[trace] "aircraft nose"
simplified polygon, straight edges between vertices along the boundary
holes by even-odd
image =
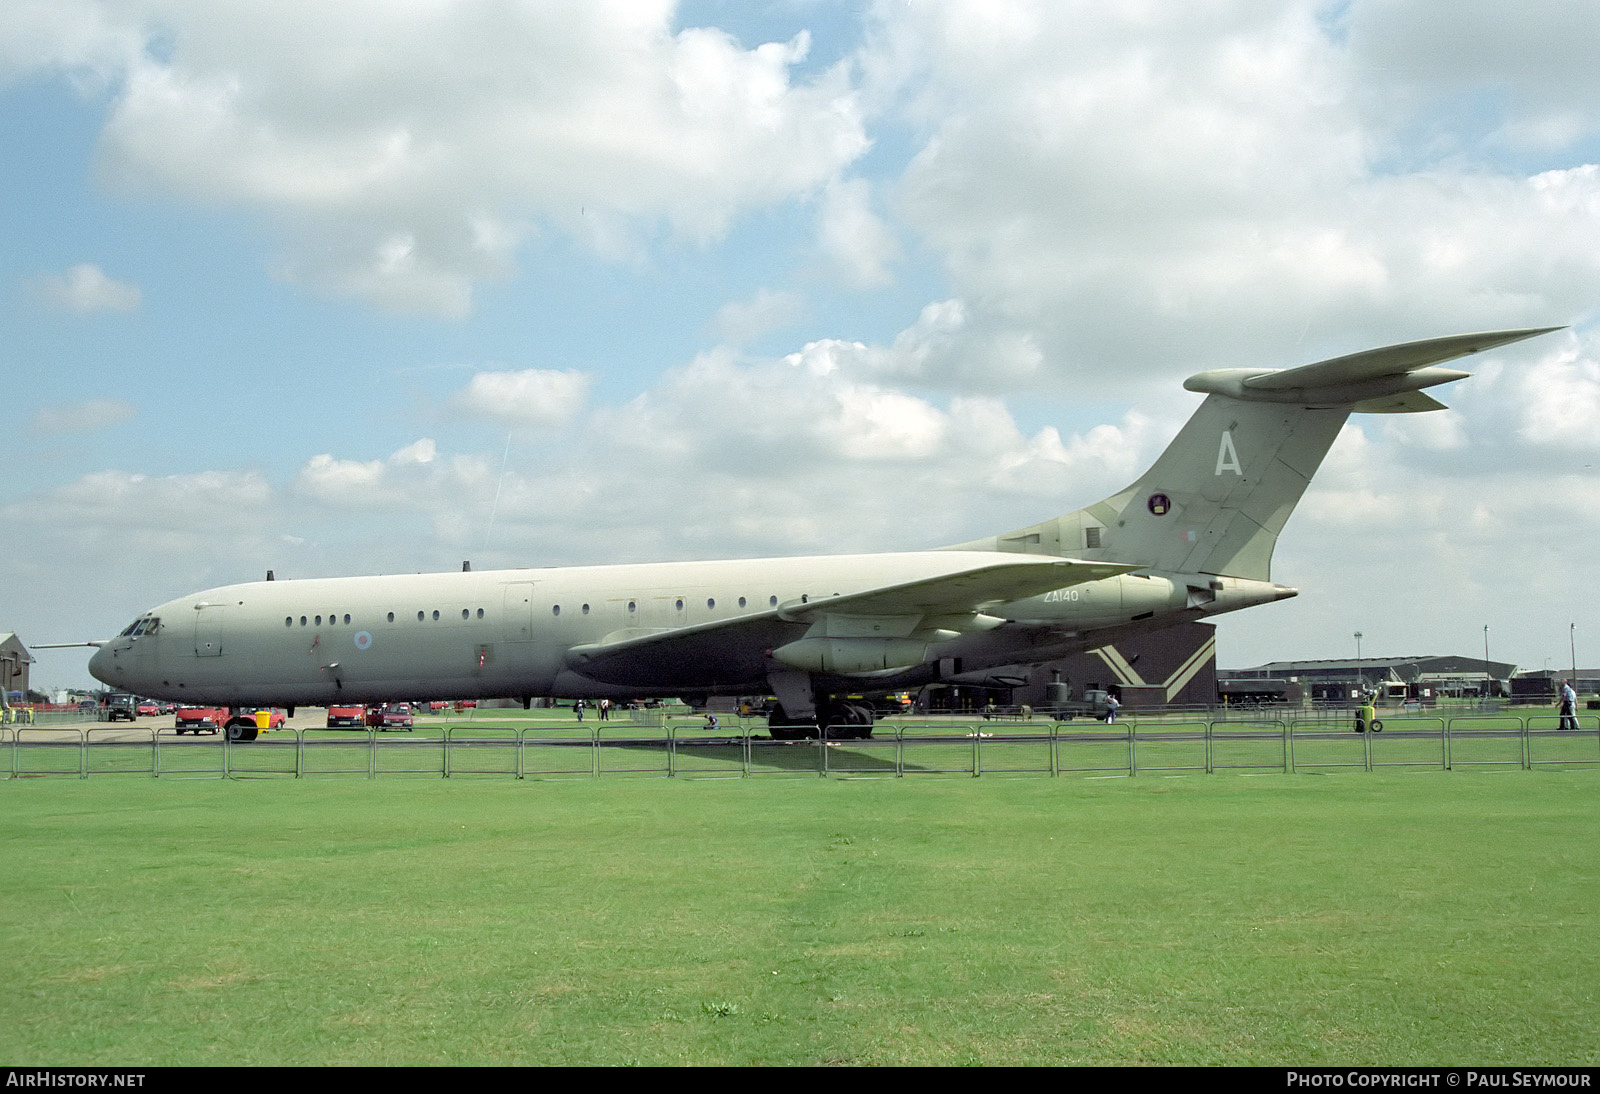
[[[90,658],[88,664],[88,670],[94,678],[109,685],[114,683],[110,674],[110,668],[112,656],[106,647],[102,645]]]

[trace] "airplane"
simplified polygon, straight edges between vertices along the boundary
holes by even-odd
[[[1421,413],[1445,408],[1422,389],[1470,376],[1441,363],[1562,328],[1543,327],[1450,336],[1379,348],[1295,368],[1231,368],[1198,372],[1183,385],[1207,397],[1153,465],[1134,484],[1086,508],[995,536],[917,552],[476,571],[259,581],[204,590],[149,609],[91,656],[89,671],[109,686],[147,697],[236,708],[477,698],[623,699],[661,696],[772,695],[769,731],[777,739],[870,737],[874,710],[859,697],[901,692],[936,683],[980,683],[1142,633],[1295,596],[1299,590],[1272,582],[1269,568],[1278,536],[1350,413]],[[226,728],[231,741],[255,738],[255,721],[238,713]]]

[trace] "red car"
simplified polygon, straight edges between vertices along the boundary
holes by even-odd
[[[158,716],[161,712],[161,706],[152,700],[144,700],[139,703],[136,708],[136,712],[138,716]]]
[[[216,734],[227,719],[227,710],[220,708],[183,706],[175,712],[175,729],[178,736],[188,732],[196,734],[203,732]]]
[[[327,720],[326,724],[328,728],[360,728],[366,724],[367,710],[363,705],[332,705],[327,708]]]
[[[399,703],[369,709],[366,716],[366,726],[386,731],[391,728],[411,730],[415,724],[409,704]]]

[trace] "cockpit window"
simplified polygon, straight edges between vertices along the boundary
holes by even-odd
[[[160,628],[160,617],[148,616],[142,616],[122,631],[119,637],[137,637],[156,633]]]

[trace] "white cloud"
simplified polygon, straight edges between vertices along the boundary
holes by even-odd
[[[73,266],[63,274],[45,274],[35,279],[42,297],[52,306],[78,313],[114,312],[131,313],[139,308],[142,294],[138,287],[109,277],[97,265],[84,263]]]
[[[1521,420],[1518,426],[1519,439],[1530,447],[1587,456],[1600,451],[1600,347],[1594,339],[1581,340],[1572,336],[1560,347],[1526,370],[1509,385],[1519,396],[1516,400]]]
[[[899,247],[890,229],[871,207],[871,185],[865,179],[833,180],[825,188],[819,214],[819,241],[823,251],[834,263],[850,286],[861,288],[874,288],[890,284],[893,279],[889,267],[899,256]]]
[[[974,323],[964,300],[950,299],[925,305],[914,324],[900,332],[888,347],[831,338],[812,342],[785,359],[792,365],[820,375],[836,372],[884,381],[985,391],[1014,389],[1037,377],[1043,363],[1041,352],[1026,331]]]
[[[860,60],[879,110],[904,112],[929,133],[889,203],[941,260],[967,313],[949,355],[965,358],[1009,332],[1039,352],[1042,378],[1071,379],[1079,392],[1107,396],[1138,378],[1222,365],[1294,365],[1357,348],[1464,330],[1570,321],[1592,314],[1600,285],[1600,179],[1588,163],[1531,173],[1512,160],[1461,157],[1461,141],[1400,163],[1384,149],[1393,129],[1438,122],[1432,100],[1382,95],[1411,77],[1374,75],[1373,36],[1326,23],[1325,5],[1224,3],[1161,11],[1138,5],[1013,3],[879,5],[877,35]],[[1556,102],[1571,77],[1539,74],[1539,43],[1570,50],[1551,5],[1513,35],[1517,60],[1497,66],[1518,101]],[[1489,6],[1476,4],[1463,29],[1450,19],[1453,57],[1499,49]],[[1346,22],[1392,17],[1416,7],[1356,0]],[[1586,109],[1580,129],[1588,142],[1600,136],[1600,111]],[[1460,86],[1482,88],[1462,65]]]
[[[792,75],[810,51],[808,34],[747,49],[716,28],[673,29],[675,5],[663,2],[399,6],[380,0],[222,8],[190,0],[106,10],[83,0],[66,0],[9,20],[43,51],[33,64],[99,70],[115,81],[115,103],[102,137],[102,177],[125,190],[245,208],[278,227],[280,275],[400,311],[465,316],[477,284],[509,275],[526,240],[553,226],[616,258],[638,252],[665,226],[678,240],[715,241],[745,212],[806,196],[864,153],[868,142],[844,65],[798,81]]]
[[[465,388],[452,399],[452,406],[465,413],[510,424],[548,426],[561,424],[571,419],[582,409],[591,380],[587,374],[571,370],[530,370],[476,373]]]
[[[724,343],[734,346],[742,346],[767,332],[785,327],[800,316],[804,303],[803,298],[797,293],[762,288],[751,300],[730,302],[718,310],[711,323],[711,329]]]

